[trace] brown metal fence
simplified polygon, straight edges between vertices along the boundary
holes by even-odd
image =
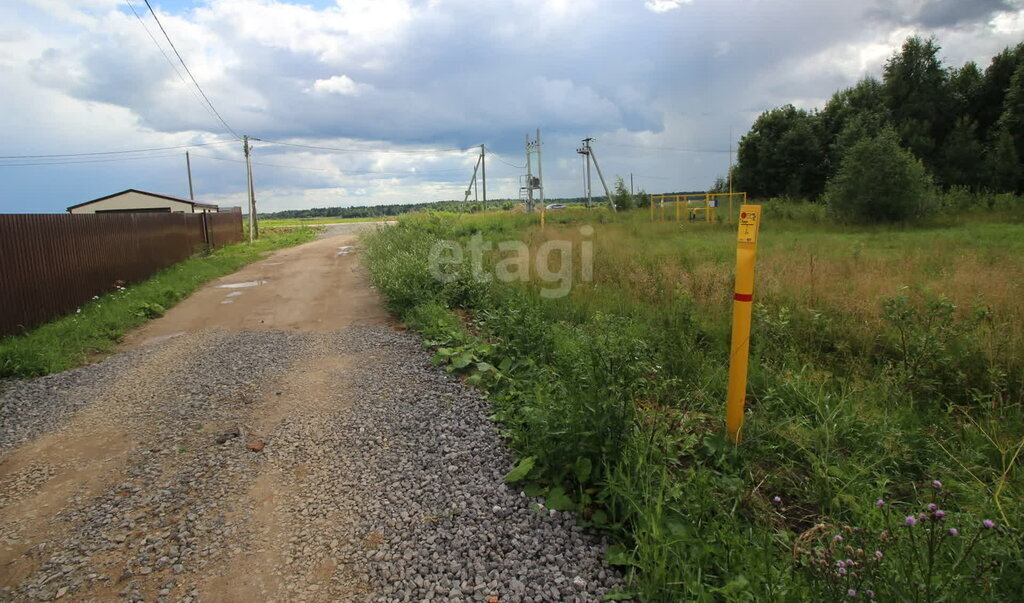
[[[142,281],[161,269],[190,257],[205,243],[217,247],[242,241],[240,213],[202,214],[111,213],[107,214],[0,214],[0,336],[19,333],[49,320],[71,312],[95,296],[112,290],[119,282],[130,283]]]

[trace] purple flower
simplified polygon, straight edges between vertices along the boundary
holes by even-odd
[[[930,511],[934,511],[937,509],[937,505],[933,503],[932,503],[928,505],[928,510]]]
[[[934,480],[931,484],[933,488],[938,489],[942,488],[942,483],[938,480]]]
[[[882,499],[878,499],[875,504],[875,506],[880,508],[884,506],[885,505],[885,501]]]
[[[927,519],[927,515],[925,513],[921,513],[918,515],[918,519],[922,521],[926,520]]]
[[[848,594],[849,597],[856,597],[856,590],[852,589],[849,589],[847,594]]]
[[[841,567],[837,570],[840,575],[845,575],[847,574],[847,570],[843,567]]]
[[[775,496],[773,499],[774,502],[778,504],[782,504],[782,500],[779,496]]]
[[[949,528],[948,532],[950,536],[958,536],[959,532],[956,528]]]
[[[934,516],[937,520],[941,520],[944,518],[945,514],[944,510],[939,509],[934,512]]]
[[[874,599],[875,595],[874,591],[869,589],[865,591],[865,596],[870,599]]]
[[[913,517],[915,516],[910,515],[905,518],[905,521],[906,525],[910,526],[914,526],[917,522],[917,518]]]
[[[877,559],[881,559],[885,556],[884,555],[880,550],[876,550],[874,553],[874,555]]]
[[[995,523],[990,520],[987,519],[982,522],[983,527],[987,529],[991,529],[995,527]]]
[[[833,541],[837,542],[841,542],[843,539],[841,535],[835,535],[833,539]]]
[[[841,568],[845,567],[845,562],[841,560],[840,560],[835,563],[837,568]]]

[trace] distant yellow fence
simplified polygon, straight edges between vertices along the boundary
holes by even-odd
[[[684,213],[689,220],[697,220],[702,218],[706,222],[715,222],[717,218],[717,209],[723,200],[728,200],[729,206],[726,222],[732,222],[734,202],[738,197],[742,205],[747,202],[747,192],[736,192],[734,193],[700,193],[675,195],[667,194],[651,195],[650,210],[651,221],[656,221],[656,213],[660,213],[660,220],[666,220],[666,209],[668,204],[674,205],[675,220],[680,221]],[[659,206],[660,210],[656,212],[655,205]]]

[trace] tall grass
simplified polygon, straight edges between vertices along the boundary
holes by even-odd
[[[522,462],[512,476],[554,508],[576,508],[585,522],[620,538],[608,557],[628,570],[635,593],[648,600],[826,600],[871,594],[891,600],[994,600],[1014,597],[1023,585],[1019,529],[1024,521],[1022,470],[1024,378],[1020,264],[1024,227],[1015,216],[1003,222],[958,213],[923,226],[856,229],[832,225],[820,211],[778,201],[767,205],[758,258],[746,440],[736,448],[721,436],[727,369],[735,233],[732,226],[685,221],[651,222],[647,212],[551,212],[542,231],[535,216],[493,214],[476,216],[426,215],[404,217],[397,227],[366,234],[366,258],[375,282],[397,312],[439,349],[438,359],[491,393],[496,417]],[[476,233],[494,242],[514,237],[535,248],[555,238],[580,242],[583,221],[596,227],[594,281],[577,284],[565,299],[543,299],[537,282],[515,285],[473,280],[469,266],[459,266],[455,280],[441,284],[426,270],[428,250],[437,239],[464,240]],[[877,547],[883,558],[862,556],[864,546]]]
[[[95,298],[71,314],[40,326],[24,334],[0,339],[0,378],[24,378],[59,372],[85,363],[93,355],[111,350],[127,330],[163,313],[207,281],[235,271],[247,264],[260,259],[269,251],[306,242],[316,236],[314,231],[304,228],[283,232],[267,231],[255,244],[241,243],[191,258],[160,271],[147,280]]]

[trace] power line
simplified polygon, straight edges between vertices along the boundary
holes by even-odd
[[[127,150],[96,152],[57,154],[27,155],[22,155],[0,156],[0,159],[33,159],[56,158],[96,156],[124,154],[181,149],[204,146],[209,146],[230,143],[234,143],[234,141],[216,141],[218,142],[201,143],[197,143],[186,145]]]
[[[293,143],[263,139],[262,142],[269,144],[275,144],[296,147],[341,152],[387,153],[400,154],[414,154],[445,153],[456,152],[463,153],[467,151],[477,149],[479,145],[467,148],[427,149],[378,149],[356,148],[343,148]]]
[[[183,67],[197,89],[223,126],[233,135],[240,140],[242,138],[230,127],[217,110],[196,80],[173,43],[152,7],[149,0],[144,0],[160,29],[166,39]]]
[[[217,119],[217,115],[206,105],[193,87],[188,84],[184,77],[170,58],[139,14],[130,0],[124,0],[142,26],[153,43],[157,48],[185,87],[197,101],[212,118]]]
[[[262,162],[252,161],[252,165],[257,165],[291,169],[327,172],[334,172],[344,174],[369,175],[410,175],[461,172],[464,168],[458,168],[435,170],[418,171],[414,172],[404,171],[400,172],[390,171],[356,170],[347,170],[336,168],[312,168],[299,166]],[[227,158],[201,154],[193,154],[194,156],[207,158],[222,161],[226,161],[243,163],[246,161],[239,159]]]
[[[106,158],[59,160],[36,162],[6,163],[0,163],[0,167],[22,167],[33,166],[64,165],[90,163],[97,163],[140,160],[173,157],[180,157],[179,153],[128,157]]]
[[[622,143],[610,143],[616,146],[641,149],[650,150],[695,153],[728,153],[728,150],[724,149],[700,149],[690,148],[668,147],[655,146],[637,145]]]
[[[516,165],[509,162],[505,161],[496,155],[492,155],[493,158],[504,164],[517,169],[526,169],[527,166],[523,165]]]

